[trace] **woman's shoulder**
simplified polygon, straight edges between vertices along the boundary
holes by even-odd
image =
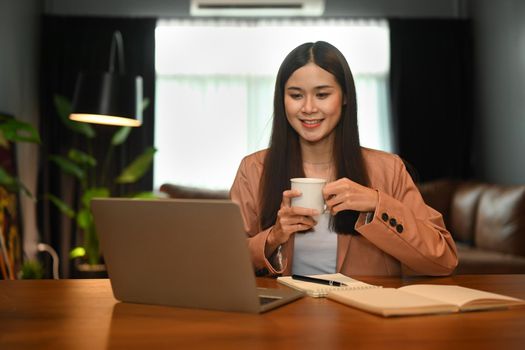
[[[262,170],[264,165],[264,161],[267,150],[265,149],[250,154],[245,156],[242,160],[239,169],[241,172],[248,176],[259,176],[262,172]]]
[[[395,179],[404,171],[404,164],[401,158],[396,154],[378,150],[366,148],[362,148],[363,157],[370,181],[372,186],[390,192]]]
[[[263,149],[250,154],[245,156],[242,160],[243,165],[262,165],[264,162],[265,156],[267,152],[267,149]]]
[[[369,148],[363,147],[361,148],[364,161],[368,165],[373,165],[377,164],[378,165],[385,166],[389,164],[393,165],[397,163],[402,162],[401,158],[396,154],[388,152]]]

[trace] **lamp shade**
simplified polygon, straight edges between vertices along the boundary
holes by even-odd
[[[102,73],[79,73],[76,84],[74,94],[71,115],[68,117],[72,120],[91,123],[139,127],[142,123],[142,78],[139,76],[132,76],[110,72],[104,72]]]

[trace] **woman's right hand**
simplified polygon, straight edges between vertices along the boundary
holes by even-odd
[[[265,248],[265,256],[270,257],[278,246],[288,241],[291,235],[301,231],[306,231],[312,228],[317,223],[312,217],[320,214],[317,210],[308,208],[296,207],[291,207],[291,199],[300,196],[301,192],[298,190],[287,190],[283,192],[283,197],[280,208],[277,214],[276,222],[268,236]]]

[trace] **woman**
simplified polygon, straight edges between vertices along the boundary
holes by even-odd
[[[340,272],[347,275],[398,275],[409,274],[446,275],[452,273],[457,263],[456,247],[450,234],[445,228],[441,214],[426,205],[399,156],[361,147],[358,136],[356,94],[352,73],[343,55],[333,46],[325,42],[302,44],[288,54],[280,67],[275,85],[273,127],[269,149],[246,156],[242,161],[230,192],[231,197],[241,208],[254,267],[258,273],[281,274],[308,274]],[[302,195],[296,190],[290,190],[290,179],[296,177],[313,177],[327,179],[327,185],[322,189],[328,211],[319,216],[319,223],[313,219],[320,214],[311,209],[290,206],[292,198]]]

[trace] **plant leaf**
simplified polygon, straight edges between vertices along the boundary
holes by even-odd
[[[12,142],[21,142],[40,143],[40,137],[38,132],[31,124],[10,118],[11,119],[6,119],[0,123],[0,129],[3,133],[4,137],[8,140]]]
[[[93,221],[93,217],[91,211],[85,208],[80,210],[79,211],[77,215],[77,221],[78,227],[82,229],[83,230],[87,230],[91,225]]]
[[[23,262],[21,270],[21,278],[24,279],[39,279],[43,278],[44,270],[44,269],[41,263],[37,260],[27,260]]]
[[[8,187],[16,186],[16,181],[14,177],[9,174],[8,173],[1,165],[0,168],[0,185],[4,186],[10,188]]]
[[[117,183],[122,184],[129,183],[133,183],[142,177],[151,166],[156,149],[153,147],[149,147],[123,170],[116,180]]]
[[[9,142],[5,136],[3,131],[0,130],[0,147],[4,148],[5,149],[9,149],[10,147],[10,146]]]
[[[70,251],[69,256],[72,260],[73,259],[81,257],[84,257],[86,254],[85,248],[80,246],[74,248]]]
[[[4,186],[9,192],[17,193],[22,190],[28,197],[33,198],[32,194],[26,186],[16,177],[12,176],[0,165],[0,186]]]
[[[57,197],[51,194],[46,194],[47,198],[64,214],[70,218],[73,218],[75,215],[75,211],[67,204],[63,201]]]
[[[142,109],[143,111],[147,109],[146,108],[149,106],[150,102],[150,99],[146,97],[146,98],[143,99],[142,104]]]
[[[32,194],[26,186],[18,179],[16,179],[18,187],[18,191],[19,190],[21,189],[29,198],[33,199],[33,195]]]
[[[97,160],[93,157],[90,155],[82,151],[75,149],[70,149],[68,153],[68,158],[72,160],[74,162],[81,165],[86,165],[91,167],[95,167],[97,164]]]
[[[104,198],[109,197],[110,193],[109,189],[104,187],[92,187],[94,188],[90,188],[85,191],[82,197],[82,203],[84,208],[89,209],[90,209],[90,205],[92,197],[93,198],[100,197]]]
[[[54,97],[54,103],[58,114],[62,123],[68,128],[73,131],[81,134],[89,138],[95,138],[96,134],[93,128],[90,124],[73,121],[69,119],[69,115],[71,114],[72,108],[71,102],[68,99],[61,95],[56,94]]]
[[[85,171],[80,167],[76,164],[68,159],[60,156],[54,155],[50,155],[49,160],[53,162],[60,167],[60,169],[66,173],[71,175],[81,180],[85,179]]]
[[[111,142],[112,145],[117,146],[125,142],[132,128],[127,126],[125,126],[118,129],[113,136]]]

